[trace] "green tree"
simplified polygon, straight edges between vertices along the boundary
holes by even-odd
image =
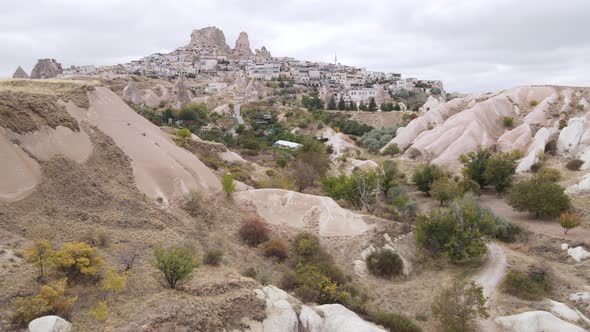
[[[456,182],[449,178],[445,176],[433,181],[430,192],[431,196],[437,200],[439,200],[442,207],[444,203],[448,203],[461,195],[461,189]]]
[[[367,107],[363,100],[361,100],[359,104],[359,109],[362,111],[366,111],[367,109]]]
[[[429,195],[433,182],[438,179],[444,176],[444,172],[435,164],[423,164],[416,169],[412,176],[412,181],[415,186],[421,191]]]
[[[455,280],[452,285],[448,288],[443,289],[441,293],[435,298],[431,308],[433,314],[436,319],[440,321],[445,331],[452,332],[466,332],[475,330],[475,323],[477,319],[485,319],[489,317],[487,309],[485,305],[486,300],[483,294],[483,288],[472,282],[468,283],[460,280]]]
[[[368,111],[373,112],[377,111],[377,105],[374,97],[369,98]]]
[[[301,192],[308,187],[312,185],[319,178],[319,174],[313,166],[301,160],[297,160],[293,166],[292,166],[290,174],[297,187],[299,192]]]
[[[69,243],[64,243],[56,253],[53,261],[57,267],[70,273],[88,277],[96,275],[98,272],[100,267],[104,264],[104,260],[97,254],[95,248],[84,242],[67,242]]]
[[[335,110],[337,109],[337,105],[334,96],[331,96],[328,102],[327,107],[328,110]]]
[[[162,273],[166,282],[170,288],[175,289],[178,283],[189,278],[194,270],[197,266],[192,250],[188,247],[184,245],[177,245],[166,249],[159,247],[155,247],[153,252],[154,258],[152,265]]]
[[[191,133],[189,129],[185,128],[180,128],[176,133],[177,137],[184,139],[189,139],[187,138],[191,137]]]
[[[356,111],[358,109],[356,104],[355,102],[351,100],[348,104],[348,108],[347,109],[351,111]]]
[[[324,145],[319,141],[311,137],[305,137],[302,141],[302,146],[297,150],[296,155],[297,159],[312,166],[315,171],[321,176],[325,175],[330,166],[330,161]]]
[[[512,177],[515,173],[516,165],[512,155],[503,153],[502,153],[489,157],[485,163],[485,169],[483,175],[484,183],[494,186],[495,190],[499,193],[503,193],[512,185]]]
[[[31,264],[38,269],[38,280],[40,281],[44,278],[44,273],[49,264],[51,264],[53,258],[55,253],[51,247],[50,241],[46,240],[36,240],[32,245],[26,248],[24,254],[24,258],[26,262]]]
[[[281,168],[285,168],[288,162],[287,158],[284,156],[282,156],[278,158],[276,162],[279,167]]]
[[[466,154],[459,157],[459,160],[464,164],[463,173],[465,176],[471,179],[479,184],[480,188],[484,188],[488,183],[487,183],[484,175],[487,161],[492,155],[489,149],[478,147],[477,151]]]
[[[567,236],[568,231],[575,228],[580,225],[580,221],[576,214],[567,212],[563,212],[557,220],[561,227],[563,228],[564,232],[564,236]]]
[[[223,175],[222,180],[222,184],[223,190],[226,194],[229,197],[234,191],[235,190],[234,177],[232,174],[227,173]]]
[[[564,188],[558,184],[551,181],[543,177],[536,176],[532,178],[515,183],[509,191],[507,198],[508,204],[518,211],[523,212],[527,211],[534,214],[537,218],[546,216],[551,217],[557,217],[570,206],[570,199],[564,192]]]
[[[346,110],[346,104],[343,98],[343,96],[340,96],[340,98],[337,105],[337,109],[340,110]]]

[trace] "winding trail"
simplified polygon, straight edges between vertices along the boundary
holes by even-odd
[[[493,309],[491,305],[494,301],[495,290],[507,271],[507,259],[505,254],[501,247],[494,243],[491,242],[487,244],[488,254],[488,260],[478,274],[474,277],[474,281],[478,284],[483,287],[483,293],[487,300],[488,307],[490,308],[490,318],[478,322],[479,331],[500,331],[500,329],[493,320]]]

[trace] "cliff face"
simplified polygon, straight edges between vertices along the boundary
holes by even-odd
[[[26,72],[25,72],[21,66],[19,66],[16,70],[14,74],[13,73],[13,78],[24,79],[29,78],[29,77]]]
[[[39,59],[32,71],[30,78],[35,79],[42,79],[53,78],[62,73],[63,73],[63,69],[60,63],[59,63],[54,59]]]

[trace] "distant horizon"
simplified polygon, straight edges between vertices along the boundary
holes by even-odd
[[[182,0],[169,4],[148,0],[133,0],[123,3],[110,0],[92,0],[84,2],[65,0],[55,3],[42,0],[24,0],[17,3],[7,2],[0,4],[0,19],[3,23],[0,33],[0,77],[11,77],[19,64],[29,74],[38,58],[54,58],[65,67],[72,65],[111,65],[128,62],[153,53],[167,53],[188,42],[192,30],[214,25],[224,31],[228,45],[232,47],[241,30],[248,33],[252,49],[265,47],[276,57],[284,56],[319,62],[333,62],[335,52],[340,63],[375,71],[400,73],[403,77],[442,80],[446,90],[466,93],[495,91],[526,85],[590,86],[590,63],[587,59],[590,52],[590,39],[585,35],[590,29],[590,1],[570,0],[566,4],[545,0],[524,0],[517,3],[505,0],[455,1],[430,0],[391,3],[386,1],[371,0],[361,12],[356,2],[347,0],[316,3],[309,0],[289,1],[269,4],[260,0],[253,0],[246,4],[235,0],[194,2]]]

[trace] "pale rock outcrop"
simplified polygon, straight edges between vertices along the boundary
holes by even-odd
[[[590,191],[590,173],[588,173],[581,177],[578,181],[578,182],[568,187],[567,187],[565,192],[569,194],[577,193],[585,191]]]
[[[520,105],[530,105],[533,101],[538,103],[544,100],[550,96],[556,93],[556,89],[552,87],[548,86],[524,86],[507,90],[501,93],[506,96],[514,103]]]
[[[7,136],[2,128],[0,128],[0,160],[2,161],[0,164],[0,202],[5,201],[15,201],[23,198],[30,194],[35,189],[41,178],[41,170],[39,164],[32,158],[19,146],[11,141]]]
[[[234,193],[234,199],[239,203],[253,206],[259,215],[263,217],[268,223],[287,226],[302,230],[316,232],[321,236],[354,236],[362,234],[372,227],[365,222],[365,216],[342,208],[330,197],[310,195],[281,189],[258,189]]]
[[[63,69],[60,63],[59,63],[54,59],[39,59],[31,72],[30,78],[35,79],[43,79],[54,78],[63,73]]]
[[[235,47],[233,51],[234,55],[239,56],[249,56],[253,55],[251,48],[250,50],[250,45],[248,35],[246,32],[240,32],[238,39],[236,40]]]
[[[258,57],[265,59],[271,59],[272,57],[271,53],[267,50],[265,46],[261,46],[263,47],[259,50],[257,48],[255,51],[255,55]]]
[[[519,163],[516,169],[516,173],[522,173],[526,172],[530,170],[533,164],[539,162],[539,154],[544,153],[546,145],[550,138],[557,130],[554,128],[541,128],[536,133],[532,143],[529,147],[525,156]]]
[[[583,320],[580,314],[575,310],[570,308],[570,307],[563,303],[551,300],[549,300],[550,310],[552,313],[561,318],[569,321],[577,323]]]
[[[585,332],[585,329],[560,319],[551,313],[544,311],[531,311],[509,316],[504,316],[496,318],[495,321],[500,326],[509,331],[520,332],[537,332],[541,331],[546,332]]]
[[[359,149],[353,141],[346,135],[340,132],[335,132],[331,127],[327,127],[319,134],[321,138],[326,139],[325,145],[329,145],[332,146],[333,152],[331,158],[335,159],[341,156],[345,153],[349,153],[355,151]]]
[[[359,258],[353,262],[355,274],[360,277],[365,277],[368,275],[368,271],[366,263],[367,257],[376,250],[389,250],[399,255],[403,263],[403,267],[402,271],[403,275],[409,275],[413,269],[411,262],[411,260],[415,257],[416,247],[415,241],[413,235],[410,233],[403,235],[392,240],[386,232],[384,235],[385,244],[380,248],[370,245],[362,251]]]
[[[425,112],[431,109],[433,109],[437,107],[442,104],[441,101],[436,98],[432,96],[429,96],[427,100],[423,106],[419,108],[420,112]]]
[[[68,332],[72,331],[72,324],[58,316],[51,315],[49,316],[44,316],[36,319],[32,321],[28,324],[28,332]]]
[[[345,168],[345,172],[348,174],[352,173],[355,170],[369,171],[372,170],[379,168],[379,164],[376,162],[372,160],[361,160],[351,158],[347,160],[348,164]]]
[[[186,83],[184,77],[180,76],[177,80],[175,86],[173,90],[173,101],[176,106],[178,109],[182,108],[188,104],[191,100],[188,90],[186,87]]]
[[[125,87],[123,91],[123,99],[137,105],[141,104],[141,97],[135,83],[130,81]]]
[[[299,320],[291,302],[296,301],[284,291],[272,285],[268,285],[261,289],[256,289],[255,291],[258,298],[266,301],[266,311],[267,317],[261,322],[250,321],[246,323],[250,326],[250,332],[298,332]]]
[[[534,109],[534,110],[525,116],[524,122],[531,125],[535,124],[536,125],[545,125],[548,119],[547,114],[551,106],[553,106],[556,102],[558,97],[557,94],[554,94],[542,100]]]
[[[576,293],[570,294],[569,299],[572,301],[582,303],[590,304],[590,292],[580,292]]]
[[[18,66],[18,67],[14,73],[12,77],[14,78],[21,79],[26,79],[30,77],[28,75],[21,66]]]
[[[590,252],[586,251],[583,246],[577,246],[579,247],[571,248],[567,249],[567,251],[568,255],[572,257],[575,261],[580,262],[583,260],[590,258]]]
[[[226,55],[231,53],[231,49],[227,44],[223,31],[216,27],[207,27],[202,29],[194,30],[191,34],[191,40],[187,47],[187,48],[192,49],[205,49],[215,54]]]
[[[387,331],[372,323],[365,321],[353,312],[340,304],[326,304],[311,308],[306,306],[302,307],[299,318],[305,331],[314,332],[383,332]]]
[[[506,152],[510,152],[516,150],[520,151],[523,153],[525,153],[529,145],[532,140],[532,132],[530,127],[527,123],[523,123],[523,124],[505,133],[498,139],[497,143],[497,147],[499,151]]]
[[[149,89],[144,92],[144,93],[141,97],[141,102],[147,106],[152,108],[157,107],[160,103],[161,99],[158,96],[153,90]]]
[[[586,148],[586,146],[580,146],[580,143],[586,131],[590,131],[590,124],[585,117],[577,117],[569,119],[567,126],[561,130],[557,143],[557,150],[559,154],[569,156],[577,156],[581,152],[579,148]]]

